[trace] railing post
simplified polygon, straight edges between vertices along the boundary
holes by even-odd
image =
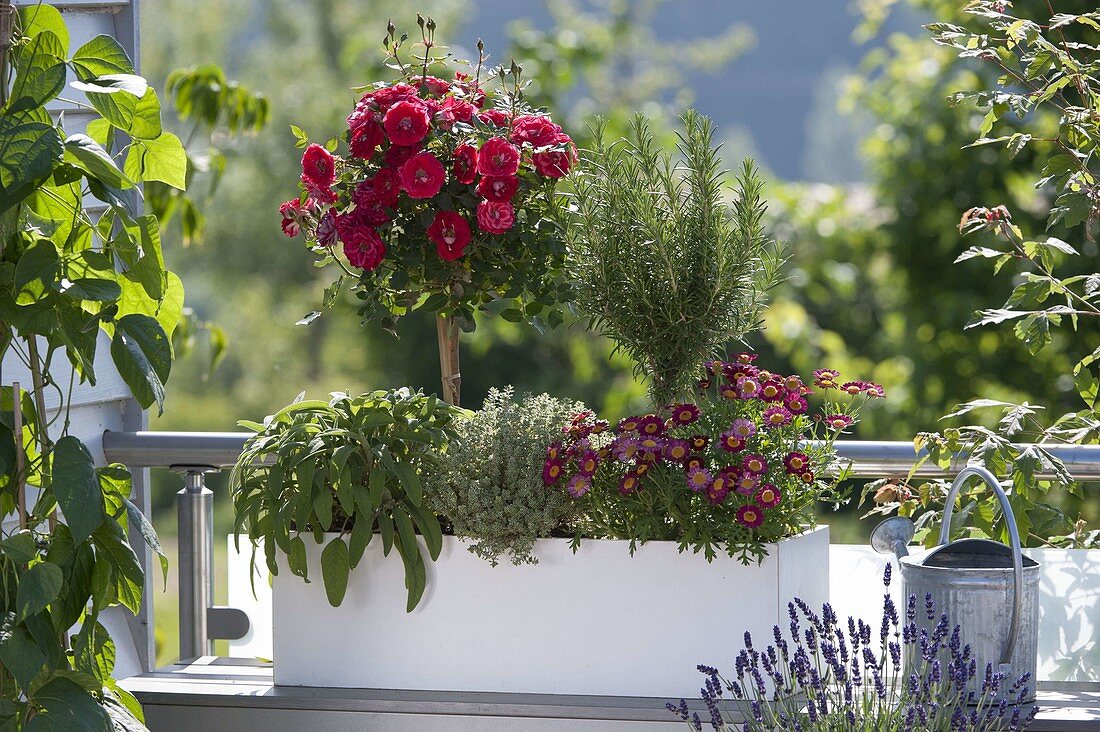
[[[207,609],[213,604],[214,583],[213,560],[213,493],[205,485],[205,474],[214,470],[207,466],[186,466],[173,468],[185,474],[185,487],[177,494],[179,589],[179,644],[181,661],[212,654],[212,643],[209,638]]]

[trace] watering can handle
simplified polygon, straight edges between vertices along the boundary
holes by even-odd
[[[949,541],[952,515],[955,500],[959,491],[968,478],[972,476],[978,476],[991,487],[997,495],[1009,533],[1012,552],[1014,584],[1014,599],[1009,632],[1001,659],[1002,664],[1010,663],[1017,637],[1023,604],[1023,563],[1021,543],[1014,515],[1006,494],[997,478],[985,468],[980,466],[967,466],[958,474],[951,487],[946,498],[945,511],[938,545],[944,545]]]

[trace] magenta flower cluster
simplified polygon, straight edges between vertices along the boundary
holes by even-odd
[[[810,417],[808,398],[816,392],[799,377],[779,375],[755,366],[755,354],[741,353],[729,361],[707,362],[705,378],[700,381],[697,403],[672,404],[655,413],[628,417],[620,421],[610,437],[608,424],[588,412],[577,415],[561,440],[548,447],[543,475],[546,486],[562,486],[573,499],[582,497],[603,482],[625,497],[644,490],[653,481],[679,478],[683,487],[713,507],[729,511],[736,522],[750,529],[758,529],[789,495],[815,485],[822,467],[802,447],[817,424],[823,424],[830,435],[838,434],[855,422],[852,415],[831,404],[824,414]],[[867,382],[839,382],[839,372],[823,368],[814,373],[814,385],[821,390],[834,390],[839,395],[884,396],[883,387]]]

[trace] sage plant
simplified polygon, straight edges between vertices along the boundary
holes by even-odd
[[[884,573],[885,594],[882,619],[877,629],[860,619],[849,617],[844,624],[827,602],[819,615],[799,598],[788,604],[790,621],[788,637],[778,625],[773,628],[774,644],[757,651],[749,632],[735,662],[735,680],[726,680],[713,666],[697,666],[706,679],[700,693],[706,709],[705,716],[690,710],[685,699],[665,706],[696,731],[705,726],[725,732],[864,730],[876,732],[1016,732],[1028,728],[1038,709],[1023,703],[1029,694],[1030,673],[1011,681],[987,663],[979,692],[966,690],[979,672],[969,646],[962,643],[959,625],[951,626],[946,613],[937,613],[931,594],[921,600],[910,594],[903,615],[890,597],[891,565],[887,564]]]

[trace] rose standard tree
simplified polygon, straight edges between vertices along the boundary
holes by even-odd
[[[479,59],[448,81],[431,74],[458,62],[434,42],[435,21],[418,17],[422,37],[413,56],[406,57],[407,33],[399,36],[391,23],[384,43],[390,66],[400,73],[399,81],[369,86],[347,119],[346,153],[338,155],[340,140],[310,144],[305,134],[295,128],[303,154],[300,196],[281,205],[282,229],[290,237],[301,235],[324,264],[335,263],[340,270],[336,281],[325,291],[324,306],[330,308],[346,282],[355,290],[363,322],[376,321],[392,333],[399,318],[420,307],[437,314],[443,394],[448,403],[458,404],[460,392],[458,341],[460,329],[474,330],[474,312],[497,312],[510,321],[530,319],[536,327],[555,326],[564,320],[560,307],[571,295],[563,277],[564,245],[553,214],[555,182],[566,175],[577,158],[572,140],[547,116],[524,106],[521,67],[515,64],[485,72],[486,55],[479,40]],[[499,82],[493,91],[482,85],[483,73]]]

